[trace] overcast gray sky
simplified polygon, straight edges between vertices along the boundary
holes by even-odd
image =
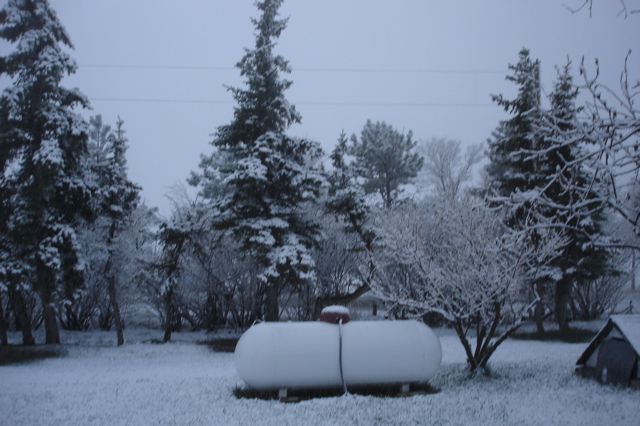
[[[318,140],[329,153],[341,131],[359,134],[367,119],[383,120],[401,130],[412,130],[417,139],[445,136],[469,143],[484,142],[505,114],[491,102],[491,93],[513,96],[515,87],[505,80],[508,63],[516,63],[521,47],[530,48],[532,57],[541,59],[543,88],[549,90],[556,75],[555,66],[564,64],[568,55],[573,60],[575,75],[582,56],[590,66],[599,57],[603,79],[616,86],[628,49],[634,49],[629,65],[630,74],[637,80],[640,73],[640,15],[619,16],[620,2],[613,0],[595,0],[592,18],[587,12],[572,15],[563,5],[578,7],[583,0],[311,0],[286,0],[280,14],[291,17],[275,51],[289,60],[294,72],[289,77],[294,83],[287,96],[302,114],[302,124],[291,129],[291,134]],[[102,114],[105,121],[114,124],[118,115],[124,119],[130,145],[128,156],[130,177],[141,186],[148,203],[168,215],[169,204],[164,196],[172,185],[183,182],[191,170],[197,169],[200,154],[212,152],[209,143],[217,127],[231,121],[234,104],[224,85],[238,86],[243,84],[235,65],[254,41],[250,17],[258,16],[252,0],[49,0],[76,46],[72,54],[79,65],[78,73],[64,82],[66,86],[80,88],[91,100],[93,110],[85,115]],[[637,10],[639,0],[626,0]]]

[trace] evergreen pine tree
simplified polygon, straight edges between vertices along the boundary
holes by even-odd
[[[523,48],[519,54],[519,62],[515,65],[510,64],[509,69],[514,73],[505,78],[518,86],[518,96],[513,100],[507,100],[501,95],[492,96],[493,100],[513,117],[501,122],[488,141],[488,150],[487,154],[490,162],[486,169],[491,181],[493,191],[502,196],[508,196],[517,191],[526,191],[538,185],[543,178],[532,161],[527,161],[525,152],[535,149],[537,145],[535,130],[535,125],[540,103],[540,90],[538,77],[539,60],[532,61],[529,55],[529,50]]]
[[[377,193],[381,196],[383,204],[388,209],[398,197],[401,185],[410,183],[412,178],[415,178],[422,167],[424,159],[417,153],[413,152],[416,146],[416,142],[412,140],[412,131],[405,135],[397,131],[391,126],[383,122],[372,123],[369,119],[362,130],[360,139],[353,135],[349,153],[355,156],[355,167],[359,175],[364,178],[363,187],[367,193]]]
[[[498,196],[499,202],[508,207],[507,226],[527,233],[532,244],[538,244],[551,229],[559,229],[567,240],[560,255],[549,263],[531,266],[538,269],[533,285],[539,297],[553,291],[556,316],[562,335],[568,334],[568,305],[570,301],[571,289],[577,279],[593,278],[606,266],[606,254],[601,250],[596,250],[588,243],[590,236],[599,233],[601,217],[587,217],[578,210],[570,212],[557,206],[569,205],[572,198],[579,198],[578,190],[588,178],[584,173],[577,173],[575,168],[567,169],[563,166],[578,156],[575,146],[566,145],[559,139],[568,126],[574,126],[576,114],[575,99],[577,94],[567,65],[559,78],[550,97],[551,111],[543,111],[540,104],[539,62],[530,59],[528,50],[522,49],[517,66],[509,65],[514,74],[506,78],[518,85],[518,94],[515,100],[506,100],[500,95],[493,99],[514,117],[501,122],[488,143],[490,164],[486,167],[493,190]],[[544,300],[541,299],[536,307],[535,315],[539,333],[543,331]],[[575,191],[567,191],[565,185],[568,180],[576,182]],[[542,125],[546,120],[554,123],[550,126]]]
[[[346,161],[349,150],[346,134],[342,132],[334,149],[331,154],[332,168],[331,172],[327,173],[328,191],[326,204],[328,211],[345,222],[345,231],[357,233],[366,250],[371,251],[375,237],[373,230],[367,228],[366,224],[370,211],[363,188],[358,182],[358,175],[351,164]]]
[[[133,211],[138,207],[140,188],[130,181],[127,176],[126,153],[128,146],[122,119],[118,119],[115,132],[111,132],[111,127],[102,123],[102,117],[99,115],[90,119],[90,138],[88,147],[87,168],[91,172],[93,179],[92,183],[96,188],[92,201],[95,205],[94,209],[99,217],[93,225],[94,232],[101,234],[97,237],[104,242],[104,249],[106,253],[105,264],[101,265],[113,314],[114,322],[116,329],[118,347],[124,343],[123,331],[124,327],[118,297],[118,277],[115,270],[118,262],[128,262],[127,254],[118,253],[118,241]]]
[[[278,296],[285,286],[300,286],[313,279],[313,261],[308,251],[316,242],[319,235],[318,225],[305,218],[300,208],[301,204],[315,201],[319,194],[322,181],[320,173],[311,164],[321,155],[318,143],[286,135],[286,131],[292,124],[300,122],[301,118],[295,108],[286,100],[284,93],[293,83],[280,77],[280,73],[290,73],[288,61],[273,53],[275,42],[285,28],[287,19],[277,19],[282,0],[264,0],[256,4],[261,13],[260,19],[252,19],[255,29],[255,48],[246,50],[244,57],[237,65],[245,79],[246,88],[230,88],[237,103],[232,123],[218,127],[213,144],[224,161],[219,170],[221,179],[225,186],[225,195],[216,200],[217,226],[230,231],[241,244],[241,249],[261,266],[267,301],[266,319],[273,321],[279,318]]]
[[[550,109],[541,114],[537,132],[540,143],[537,149],[539,153],[535,158],[541,173],[547,178],[540,189],[538,210],[542,216],[552,223],[563,224],[563,232],[568,241],[559,257],[551,262],[551,266],[561,273],[556,275],[554,300],[556,315],[561,333],[566,336],[569,331],[568,314],[573,286],[598,278],[607,272],[608,255],[606,250],[594,246],[591,241],[602,234],[605,218],[602,210],[593,210],[588,204],[596,204],[599,198],[593,189],[586,189],[592,180],[582,166],[566,167],[583,154],[579,145],[566,143],[566,135],[573,134],[576,126],[578,111],[575,104],[578,92],[570,72],[570,61],[558,72],[558,78],[550,95]],[[585,202],[582,207],[575,202],[580,199]],[[575,206],[568,210],[557,206]]]
[[[179,329],[180,320],[180,313],[178,289],[178,283],[182,274],[181,259],[184,253],[192,229],[188,226],[190,217],[187,219],[187,223],[180,223],[178,215],[175,215],[170,221],[162,223],[158,235],[158,240],[162,248],[162,255],[155,267],[159,273],[162,283],[159,290],[159,295],[162,301],[162,307],[164,311],[164,332],[163,343],[169,342],[173,331]]]
[[[510,119],[502,121],[489,139],[487,155],[490,161],[486,168],[491,187],[489,192],[502,198],[502,202],[508,206],[509,210],[505,219],[508,226],[517,229],[523,229],[532,224],[531,213],[531,203],[527,201],[521,204],[510,205],[510,199],[515,193],[524,194],[542,185],[546,176],[535,162],[526,160],[527,154],[540,145],[539,137],[536,133],[536,122],[540,109],[539,60],[531,60],[529,50],[523,48],[519,53],[519,62],[515,65],[508,65],[513,74],[506,76],[507,80],[516,84],[518,88],[517,97],[513,100],[507,100],[501,95],[492,96],[493,100],[512,116]],[[536,277],[532,285],[539,298],[535,308],[535,317],[539,333],[544,331],[543,325],[547,288],[550,284],[549,272]],[[533,244],[541,239],[533,231],[530,237]],[[536,268],[541,265],[532,265]]]
[[[46,333],[46,343],[60,343],[54,303],[57,298],[72,294],[83,284],[83,277],[74,227],[80,215],[90,213],[88,206],[89,191],[83,181],[82,157],[86,151],[87,124],[73,109],[87,106],[87,99],[77,90],[69,90],[60,86],[62,79],[76,70],[76,64],[62,48],[73,48],[69,37],[46,0],[9,0],[0,12],[0,37],[15,45],[16,51],[0,58],[0,74],[6,74],[12,83],[3,93],[0,102],[0,163],[2,167],[2,193],[4,206],[3,242],[7,247],[12,280],[14,285],[19,286],[29,283],[40,296]]]
[[[315,300],[314,317],[319,318],[321,312],[326,306],[338,304],[344,305],[351,302],[370,290],[370,285],[375,275],[375,265],[373,261],[376,233],[370,225],[370,207],[367,203],[365,191],[358,182],[358,176],[352,164],[347,161],[347,156],[349,151],[348,140],[343,130],[336,145],[330,156],[333,169],[326,174],[328,189],[325,204],[326,210],[336,218],[341,223],[344,232],[354,234],[359,242],[351,251],[363,251],[368,258],[366,271],[362,275],[362,283],[350,293],[339,295],[326,295]]]

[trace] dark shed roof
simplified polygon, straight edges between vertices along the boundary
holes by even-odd
[[[597,334],[577,361],[575,365],[584,365],[589,358],[614,328],[618,330],[630,344],[636,353],[640,358],[640,315],[615,315],[610,317],[606,324]]]

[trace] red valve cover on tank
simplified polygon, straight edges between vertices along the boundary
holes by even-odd
[[[350,320],[350,315],[348,310],[346,307],[338,305],[332,305],[324,308],[321,312],[320,317],[320,321],[329,322],[327,323],[335,324],[342,320],[342,324],[347,324]]]

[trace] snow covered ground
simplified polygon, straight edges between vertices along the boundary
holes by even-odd
[[[132,424],[318,425],[460,424],[595,425],[640,425],[640,391],[603,386],[573,374],[574,363],[587,345],[511,340],[507,341],[498,349],[491,363],[493,376],[469,378],[465,367],[463,350],[455,335],[448,330],[438,330],[443,348],[443,363],[432,385],[442,389],[438,394],[393,398],[368,397],[351,395],[292,403],[234,398],[231,391],[241,383],[233,364],[233,354],[212,352],[208,347],[194,343],[212,337],[203,333],[175,333],[170,344],[154,344],[152,340],[162,338],[161,330],[126,330],[127,343],[121,348],[115,347],[115,334],[103,332],[61,332],[67,357],[36,361],[28,364],[0,366],[0,425]],[[21,336],[12,333],[11,340],[18,344]]]

